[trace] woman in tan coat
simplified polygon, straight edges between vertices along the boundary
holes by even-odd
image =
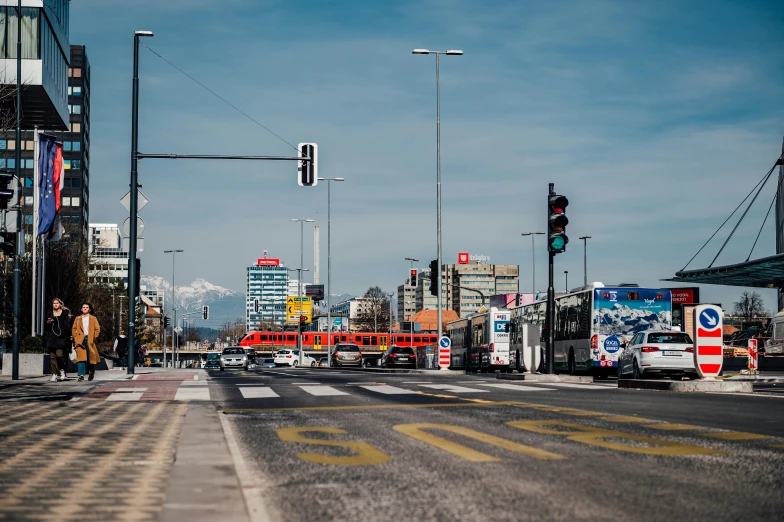
[[[97,347],[96,342],[100,332],[100,326],[98,320],[92,313],[92,304],[84,302],[81,306],[81,315],[75,318],[72,328],[72,335],[77,355],[77,359],[78,381],[83,381],[86,373],[88,373],[88,380],[92,381],[95,373],[94,369],[94,365],[100,363],[100,356]]]

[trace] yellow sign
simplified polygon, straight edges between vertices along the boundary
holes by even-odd
[[[299,323],[301,315],[305,317],[305,322],[310,323],[312,320],[312,298],[304,296],[288,296],[286,305],[287,319],[287,323]]]

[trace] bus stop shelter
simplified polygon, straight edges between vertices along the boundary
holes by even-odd
[[[767,288],[781,290],[784,286],[784,254],[777,254],[772,256],[730,265],[690,270],[683,270],[676,272],[675,277],[664,280],[681,283],[693,283],[748,287]]]

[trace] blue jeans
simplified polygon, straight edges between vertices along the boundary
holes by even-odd
[[[88,362],[77,362],[77,372],[78,376],[85,376],[88,371],[91,373],[94,372],[94,365]]]

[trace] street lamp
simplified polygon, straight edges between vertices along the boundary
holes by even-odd
[[[583,236],[578,238],[584,241],[584,286],[588,286],[587,271],[587,240],[591,238],[591,236]]]
[[[341,177],[336,177],[334,178],[318,178],[318,180],[327,181],[328,193],[328,270],[327,293],[327,300],[328,330],[327,328],[328,337],[327,341],[328,347],[328,367],[331,367],[331,332],[332,328],[331,311],[331,256],[331,182],[334,181],[338,182],[345,181],[345,179]]]
[[[175,343],[176,336],[175,327],[177,323],[176,290],[175,285],[175,263],[176,253],[182,253],[185,251],[181,249],[175,249],[171,250],[165,250],[164,253],[172,253],[172,309],[173,313],[172,330],[172,361],[174,364],[174,357],[176,353],[176,341]],[[163,368],[166,368],[166,355],[165,332],[164,333],[163,356]]]
[[[300,316],[297,322],[297,347],[299,351],[299,361],[300,367],[304,362],[302,348],[302,341],[301,337],[302,331],[302,323],[301,319],[302,309],[302,272],[306,272],[310,270],[302,268],[297,268],[295,269],[287,269],[290,271],[294,271],[298,272],[298,281],[299,293],[298,297],[299,301],[299,308]]]
[[[565,277],[565,292],[567,293],[569,292],[568,285],[568,270],[566,270],[564,271]]]
[[[424,55],[434,54],[436,58],[436,70],[437,128],[437,260],[439,273],[434,275],[432,273],[430,277],[437,277],[436,285],[437,297],[437,307],[438,337],[440,341],[442,334],[442,283],[440,275],[442,263],[442,244],[441,221],[441,158],[440,135],[440,94],[439,59],[441,54],[457,56],[463,55],[463,50],[432,51],[427,49],[414,49],[411,54]],[[447,370],[449,366],[444,366],[440,369]]]
[[[535,280],[535,244],[534,240],[536,235],[544,235],[544,232],[527,232],[520,235],[523,236],[531,236],[532,242],[532,298],[535,302],[536,299]]]

